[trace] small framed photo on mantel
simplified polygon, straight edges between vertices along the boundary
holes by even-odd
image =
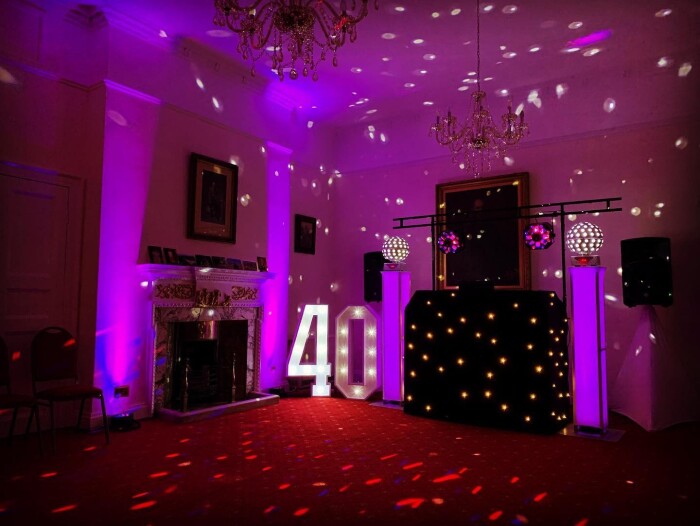
[[[187,238],[232,243],[236,242],[237,199],[238,166],[194,153],[190,157],[187,234]]]

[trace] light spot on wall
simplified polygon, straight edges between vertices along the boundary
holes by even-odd
[[[514,162],[514,158],[510,156],[504,156],[503,160],[505,165],[508,166],[513,166],[515,161]]]
[[[558,99],[561,99],[562,96],[567,93],[567,92],[569,88],[567,84],[563,83],[558,83],[560,84],[557,84],[555,89],[557,96]]]
[[[675,142],[675,147],[681,150],[686,148],[688,144],[688,141],[686,137],[682,136],[678,138],[677,138]]]
[[[507,5],[502,8],[502,12],[505,14],[512,14],[517,12],[518,8],[516,5]]]
[[[658,18],[662,18],[670,15],[671,13],[672,15],[672,9],[665,8],[667,9],[662,9],[656,12],[655,15]]]
[[[604,102],[603,104],[603,108],[607,113],[611,113],[615,109],[616,105],[616,101],[615,100],[611,98],[607,98]]]
[[[601,49],[599,48],[591,48],[583,52],[583,56],[588,57],[590,57],[596,55],[601,52]]]
[[[113,110],[109,110],[107,113],[108,118],[120,126],[125,127],[128,125],[128,121],[120,112]]]
[[[534,45],[530,47],[528,51],[532,53],[535,53],[540,51],[541,49],[541,47],[537,45]]]
[[[250,203],[251,199],[251,197],[249,194],[245,194],[240,197],[240,203],[243,207],[247,207]]]
[[[640,215],[641,213],[641,209],[638,207],[632,207],[630,210],[631,215],[635,216],[635,217]]]
[[[396,34],[387,32],[388,33],[383,33],[381,36],[381,38],[387,40],[391,40],[396,38]]]
[[[216,111],[220,113],[223,111],[223,105],[221,101],[216,97],[212,97],[212,104],[215,110]]]
[[[17,85],[18,81],[16,77],[9,71],[3,67],[0,66],[0,82],[7,84],[12,84]]]
[[[661,68],[668,67],[672,64],[673,60],[668,57],[665,57],[665,56],[658,59],[656,65]]]
[[[579,21],[575,21],[568,24],[568,28],[571,29],[578,29],[582,27],[583,26],[583,22]]]
[[[689,62],[685,62],[679,67],[678,72],[678,76],[681,77],[687,77],[691,71],[692,69],[692,64]]]

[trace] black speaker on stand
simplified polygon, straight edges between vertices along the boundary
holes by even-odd
[[[369,252],[364,254],[364,300],[367,302],[378,302],[382,301],[382,283],[381,272],[385,263],[390,262],[382,254],[380,250],[375,252]]]
[[[673,304],[672,289],[670,239],[665,237],[644,237],[621,240],[622,277],[623,285],[623,303],[630,307],[638,305],[654,305],[669,306]]]

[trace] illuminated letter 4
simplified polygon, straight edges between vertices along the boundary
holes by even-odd
[[[330,364],[328,360],[328,305],[306,305],[296,333],[288,365],[288,377],[300,377],[316,376],[316,381],[312,388],[312,396],[330,396],[330,386],[327,380],[330,375]],[[305,345],[308,339],[312,320],[317,315],[316,336],[316,364],[301,364]]]

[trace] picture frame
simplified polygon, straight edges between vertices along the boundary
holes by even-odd
[[[213,267],[218,268],[225,268],[226,266],[226,259],[225,257],[217,256],[213,256],[211,257],[212,265]]]
[[[190,172],[189,179],[187,238],[224,242],[234,244],[236,240],[238,169],[236,165],[194,153],[192,153],[190,159]]]
[[[179,265],[179,260],[178,255],[176,249],[172,248],[164,248],[163,251],[164,260],[166,264],[175,265]]]
[[[528,172],[440,184],[436,185],[436,212],[443,223],[433,233],[435,256],[435,289],[456,289],[461,284],[490,280],[496,289],[530,289],[529,252],[522,241],[521,236],[526,220],[520,218],[520,207],[528,205]],[[445,231],[455,231],[465,246],[456,253],[445,254],[439,249],[438,238]]]
[[[164,258],[162,247],[158,246],[148,246],[147,249],[150,263],[155,264],[164,264],[165,261]]]
[[[243,265],[241,260],[236,258],[227,258],[226,260],[228,268],[237,270],[241,270],[243,269]]]
[[[267,262],[266,257],[258,256],[257,259],[258,269],[262,272],[267,272],[268,270]]]
[[[252,261],[243,260],[242,262],[243,266],[243,270],[253,271],[257,271],[258,270],[258,266],[256,262]]]
[[[299,214],[295,214],[294,245],[294,251],[298,253],[308,254],[315,255],[316,224],[316,218]]]
[[[195,254],[195,265],[199,267],[212,267],[214,266],[211,257],[206,255],[201,255],[197,254],[196,256]]]

